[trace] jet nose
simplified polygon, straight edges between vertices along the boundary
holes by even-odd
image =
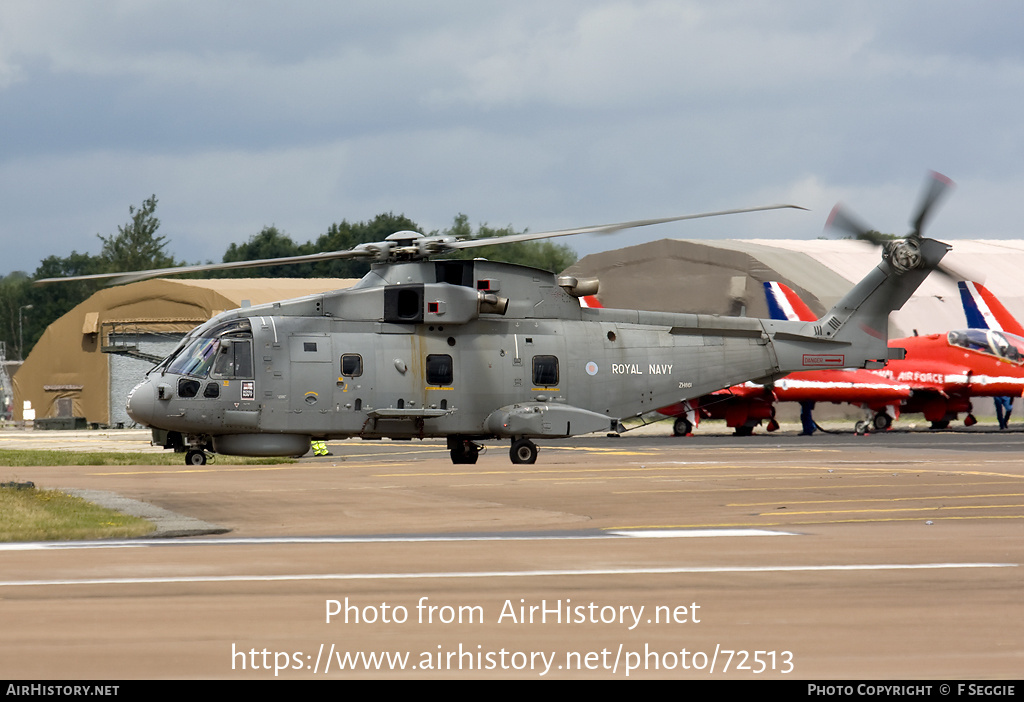
[[[152,426],[156,407],[156,385],[148,380],[144,380],[135,387],[128,395],[126,406],[127,413],[134,421],[142,425]]]

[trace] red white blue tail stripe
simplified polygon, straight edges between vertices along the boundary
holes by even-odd
[[[964,281],[960,281],[958,285],[960,292],[968,327],[978,329],[988,329],[1007,332],[1020,336],[1024,336],[1024,328],[989,290],[979,283]]]
[[[767,302],[771,319],[797,321],[815,321],[817,318],[796,292],[784,284],[773,281],[763,282]]]

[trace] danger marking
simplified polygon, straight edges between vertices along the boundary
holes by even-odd
[[[803,354],[803,366],[822,366],[843,367],[845,364],[845,356],[833,354]]]

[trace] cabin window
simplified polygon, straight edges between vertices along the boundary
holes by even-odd
[[[252,348],[250,340],[226,338],[221,340],[212,371],[212,376],[222,378],[253,378],[253,372]]]
[[[344,354],[341,358],[341,375],[351,377],[356,377],[361,376],[363,372],[362,357],[358,354]]]
[[[187,378],[180,378],[178,384],[178,396],[181,398],[192,398],[197,395],[201,386],[199,381]]]
[[[445,354],[431,354],[426,357],[426,382],[430,385],[452,385],[454,377],[453,364],[452,356]]]
[[[556,356],[550,355],[539,355],[533,357],[533,383],[537,386],[546,386],[557,385],[559,376],[558,371],[558,360]]]

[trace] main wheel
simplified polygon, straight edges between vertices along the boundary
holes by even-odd
[[[538,449],[536,445],[528,439],[522,438],[513,442],[510,451],[510,458],[513,464],[534,464],[538,454]]]
[[[675,419],[673,426],[673,436],[687,436],[692,432],[693,426],[686,416],[680,416]]]
[[[200,450],[192,449],[186,453],[185,461],[186,465],[201,466],[207,463],[206,453]]]
[[[892,419],[886,412],[879,412],[874,416],[872,421],[875,429],[881,431],[887,430],[891,427]]]
[[[479,456],[479,446],[467,440],[463,440],[451,448],[450,453],[451,459],[453,464],[475,464]]]

